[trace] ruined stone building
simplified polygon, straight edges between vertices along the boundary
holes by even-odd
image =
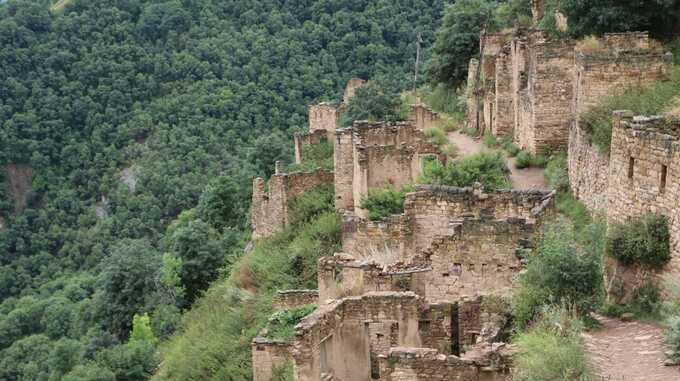
[[[643,32],[605,34],[602,38],[577,42],[569,39],[552,37],[547,31],[532,29],[519,29],[507,33],[485,34],[479,43],[483,48],[481,67],[477,76],[478,59],[471,60],[468,78],[468,99],[467,124],[499,137],[510,137],[519,147],[534,153],[541,153],[551,149],[563,149],[567,147],[572,124],[578,122],[578,115],[594,104],[613,89],[621,86],[648,85],[667,75],[671,66],[671,57],[664,53],[660,45]]]
[[[626,218],[651,212],[665,215],[668,219],[670,233],[671,259],[665,267],[651,275],[659,280],[666,275],[680,277],[680,127],[680,120],[661,117],[634,117],[630,111],[615,112],[610,152],[604,152],[592,143],[587,129],[581,127],[570,142],[569,157],[570,182],[575,196],[593,211],[605,214],[609,222],[623,222]],[[626,301],[647,275],[641,268],[620,266],[611,258],[606,258],[605,282],[612,297]]]

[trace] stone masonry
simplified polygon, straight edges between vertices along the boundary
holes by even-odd
[[[546,31],[532,29],[519,29],[508,33],[485,34],[479,43],[484,47],[479,82],[474,74],[478,64],[476,59],[471,60],[468,81],[468,100],[467,125],[477,127],[477,115],[480,115],[479,125],[481,132],[488,131],[499,137],[511,137],[520,148],[536,153],[565,148],[568,143],[571,127],[578,115],[614,88],[627,84],[647,85],[666,75],[670,67],[670,56],[662,52],[660,46],[649,38],[648,34],[639,32],[608,34],[596,41],[576,42],[572,40],[551,37]]]
[[[281,163],[277,161],[275,173],[268,182],[268,190],[265,192],[265,184],[263,179],[259,178],[254,179],[251,209],[251,223],[253,231],[252,238],[257,239],[270,236],[284,229],[289,223],[289,203],[298,196],[312,189],[323,185],[332,184],[334,179],[333,172],[319,169],[313,172],[305,173],[283,173]]]
[[[671,260],[662,270],[653,272],[642,268],[626,268],[609,259],[606,267],[605,280],[610,292],[610,296],[627,300],[644,278],[650,276],[660,281],[662,277],[669,276],[675,279],[680,278],[680,201],[680,120],[668,120],[662,117],[632,117],[630,113],[622,112],[615,118],[611,145],[610,166],[607,195],[608,206],[607,217],[609,222],[624,222],[628,217],[651,213],[665,215],[668,219],[670,233]]]
[[[391,185],[399,189],[405,185],[414,183],[422,173],[422,160],[428,156],[441,156],[438,147],[431,143],[417,127],[415,121],[393,123],[357,121],[353,126],[336,130],[334,150],[336,209],[363,214],[359,207],[362,198],[367,195],[370,188]]]

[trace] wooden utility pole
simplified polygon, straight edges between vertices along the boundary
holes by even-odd
[[[417,84],[419,65],[420,57],[421,43],[423,42],[421,33],[419,31],[417,34],[416,48],[417,46],[416,55],[415,67],[414,80],[413,91],[417,101],[418,101],[417,90]]]

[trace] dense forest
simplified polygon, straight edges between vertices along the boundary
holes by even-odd
[[[57,7],[45,0],[11,0],[0,7],[0,166],[27,165],[32,169],[24,210],[15,210],[6,177],[2,179],[0,213],[7,226],[0,235],[0,380],[95,379],[133,380],[147,378],[156,366],[155,346],[177,328],[182,314],[243,249],[248,237],[248,212],[252,177],[271,175],[274,160],[292,160],[292,132],[305,129],[307,105],[313,101],[338,99],[345,82],[351,77],[374,78],[395,90],[412,86],[416,34],[422,33],[425,48],[431,44],[444,7],[443,0],[362,1],[202,0],[147,1],[139,0],[88,0],[60,1]]]
[[[338,248],[339,222],[331,207],[332,190],[321,189],[296,203],[296,223],[284,233],[258,245],[249,245],[249,209],[252,177],[271,175],[276,160],[292,161],[292,133],[306,129],[308,103],[339,99],[344,82],[353,77],[372,79],[392,94],[412,87],[417,35],[422,34],[424,73],[432,86],[459,87],[465,77],[468,59],[478,53],[478,35],[484,24],[491,30],[526,25],[530,20],[528,0],[372,0],[0,0],[0,167],[25,169],[0,172],[0,228],[0,380],[99,380],[186,379],[244,380],[250,378],[249,340],[268,318],[272,292],[283,287],[313,287],[315,259]],[[566,33],[577,37],[599,33],[612,24],[616,31],[652,28],[655,37],[670,40],[678,5],[667,0],[642,10],[638,1],[561,1],[564,13],[578,22]],[[9,184],[26,181],[25,194]],[[247,263],[250,277],[237,276]],[[549,28],[551,12],[542,24]]]

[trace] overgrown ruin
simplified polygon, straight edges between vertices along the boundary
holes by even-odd
[[[337,380],[511,380],[513,346],[504,342],[509,319],[506,300],[515,291],[517,276],[525,266],[524,253],[532,249],[532,238],[541,224],[553,215],[556,192],[507,190],[484,192],[479,184],[469,188],[422,186],[407,194],[402,213],[378,220],[369,220],[360,203],[371,188],[415,184],[423,173],[423,160],[432,156],[444,162],[448,159],[422,132],[440,118],[424,105],[413,105],[408,121],[393,123],[359,121],[340,129],[338,122],[354,85],[348,85],[342,105],[321,104],[310,107],[310,132],[295,136],[296,163],[304,162],[303,147],[333,141],[334,173],[283,174],[279,169],[269,182],[269,193],[264,193],[264,180],[255,179],[253,201],[254,238],[269,236],[286,225],[286,200],[315,186],[332,183],[335,189],[335,207],[343,218],[342,252],[318,260],[318,290],[281,291],[275,299],[275,309],[317,304],[317,309],[296,326],[294,339],[282,342],[259,337],[252,342],[254,381],[269,381],[275,369],[292,363],[296,381]],[[680,160],[680,125],[677,120],[659,117],[636,117],[625,111],[614,113],[611,152],[604,152],[593,144],[590,130],[582,124],[580,116],[617,87],[650,85],[668,75],[672,59],[645,32],[619,33],[579,42],[552,37],[546,30],[523,29],[481,36],[481,61],[470,60],[466,124],[499,138],[506,137],[533,154],[568,148],[569,180],[574,195],[591,210],[605,212],[609,221],[618,221],[650,211],[668,216],[673,259],[653,276],[680,275],[680,184],[677,180]],[[609,291],[616,289],[616,298],[626,299],[647,274],[637,268],[624,268],[609,257],[604,272]],[[545,2],[531,1],[535,12],[544,12]]]

